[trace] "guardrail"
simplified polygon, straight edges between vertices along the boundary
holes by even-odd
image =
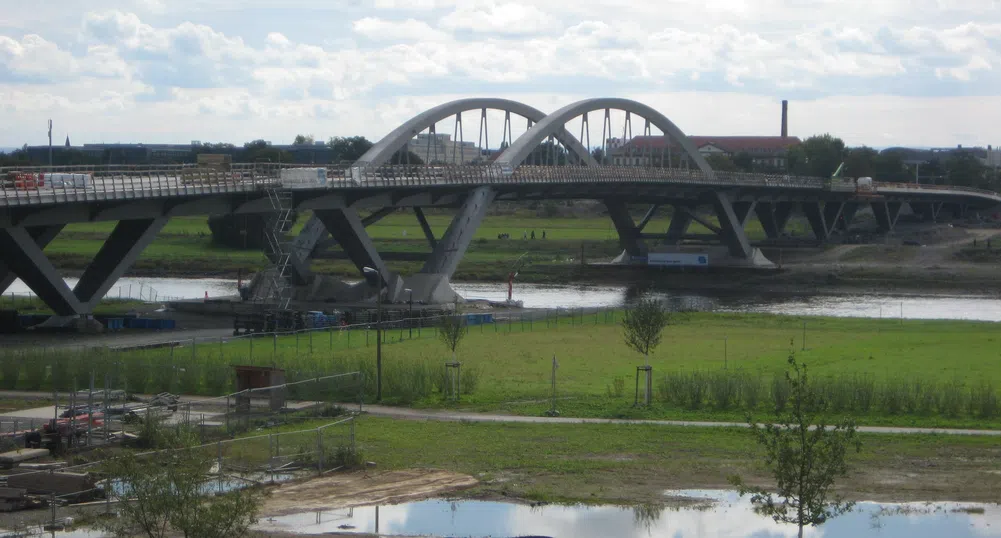
[[[41,168],[0,168],[0,206],[10,206],[191,196],[259,191],[277,187],[296,189],[325,190],[372,188],[472,186],[490,185],[648,183],[707,186],[821,190],[840,192],[855,192],[853,180],[834,180],[791,175],[732,172],[709,172],[672,168],[650,168],[603,166],[521,166],[514,170],[500,165],[394,165],[378,167],[327,166],[325,179],[309,182],[301,179],[283,183],[280,170],[294,168],[323,168],[316,165],[233,164],[226,170],[203,168],[193,165],[135,166],[118,165]],[[896,192],[926,192],[932,190],[957,196],[970,195],[1001,201],[1001,195],[990,191],[966,187],[884,183],[876,183],[876,191],[884,189]],[[87,174],[85,181],[61,181],[59,174]]]

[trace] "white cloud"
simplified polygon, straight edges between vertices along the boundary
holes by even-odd
[[[378,137],[418,104],[430,106],[461,95],[520,95],[548,111],[587,95],[647,96],[671,114],[694,114],[695,132],[770,131],[775,122],[771,104],[787,96],[811,123],[801,125],[798,134],[832,131],[858,143],[883,145],[884,132],[902,139],[920,137],[941,145],[983,142],[995,129],[982,112],[1001,83],[1001,9],[996,0],[971,0],[960,4],[945,0],[820,0],[808,3],[797,0],[732,0],[640,2],[585,0],[563,4],[524,0],[371,0],[335,5],[309,0],[219,0],[209,3],[193,0],[132,0],[126,3],[96,0],[87,4],[88,13],[71,0],[55,0],[34,6],[12,4],[0,16],[0,124],[36,123],[43,114],[63,114],[69,124],[84,110],[92,121],[144,140],[142,120],[157,124],[158,133],[209,140],[209,130],[226,140],[240,139],[247,131],[290,130],[312,118],[341,129],[338,133]],[[306,9],[325,32],[298,31],[293,11]],[[917,128],[902,114],[936,118],[935,129]],[[20,145],[21,129],[0,132],[0,145]],[[972,114],[957,124],[944,111],[946,106]],[[893,104],[897,102],[927,106],[927,115]],[[663,97],[686,102],[684,110],[675,110]],[[759,118],[759,125],[733,124],[746,118]],[[767,108],[760,116],[744,106]],[[845,106],[865,111],[860,117]],[[846,125],[846,116],[860,120]]]
[[[352,28],[354,32],[368,39],[385,42],[402,41],[438,41],[447,39],[446,34],[431,28],[427,23],[413,19],[408,19],[401,21],[390,21],[373,17],[367,17],[353,22]]]
[[[460,3],[454,11],[444,16],[439,22],[444,28],[474,32],[509,34],[531,34],[554,29],[557,25],[554,15],[545,12],[533,5],[513,2],[497,2],[493,0],[467,0]]]

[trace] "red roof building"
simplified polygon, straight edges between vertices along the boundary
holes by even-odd
[[[755,164],[782,169],[786,168],[786,156],[788,149],[802,143],[797,137],[767,136],[690,136],[689,138],[703,156],[720,155],[732,158],[738,154],[747,153]],[[633,138],[626,144],[608,142],[608,147],[615,148],[609,151],[609,164],[629,166],[651,166],[658,167],[669,161],[675,166],[681,166],[683,153],[678,143],[663,136],[639,136]]]

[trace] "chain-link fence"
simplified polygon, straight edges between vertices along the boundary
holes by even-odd
[[[277,483],[317,476],[356,465],[358,461],[355,437],[356,416],[348,416],[316,427],[291,430],[279,429],[267,433],[231,439],[220,439],[190,447],[135,453],[136,458],[151,458],[168,462],[172,453],[186,451],[207,465],[203,470],[201,490],[206,494],[223,493],[250,486]],[[115,464],[116,459],[102,458],[82,464],[42,470],[16,469],[7,475],[8,486],[24,493],[18,500],[26,508],[36,508],[4,514],[0,523],[0,536],[48,536],[51,531],[82,522],[93,523],[98,518],[113,515],[129,489],[109,479],[109,472]]]

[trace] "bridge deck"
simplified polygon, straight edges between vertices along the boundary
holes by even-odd
[[[414,187],[436,188],[447,187],[509,186],[513,188],[536,185],[580,184],[584,185],[649,184],[703,187],[709,190],[724,188],[749,188],[774,192],[791,191],[829,192],[843,194],[856,192],[855,184],[850,180],[826,180],[812,177],[728,172],[704,173],[700,171],[671,168],[658,168],[563,166],[522,166],[512,171],[499,166],[435,166],[327,167],[326,182],[281,182],[276,166],[235,165],[230,171],[200,169],[187,165],[153,167],[65,167],[53,169],[57,173],[90,173],[86,186],[67,183],[55,185],[44,178],[50,173],[47,168],[19,169],[15,171],[41,179],[16,181],[8,178],[15,169],[0,169],[0,207],[30,206],[179,197],[187,198],[220,194],[256,193],[279,184],[287,188],[317,191],[347,191],[361,189],[384,191]],[[877,193],[924,199],[931,197],[941,200],[960,199],[986,206],[1001,203],[1001,195],[985,190],[962,187],[888,183],[876,183]]]

